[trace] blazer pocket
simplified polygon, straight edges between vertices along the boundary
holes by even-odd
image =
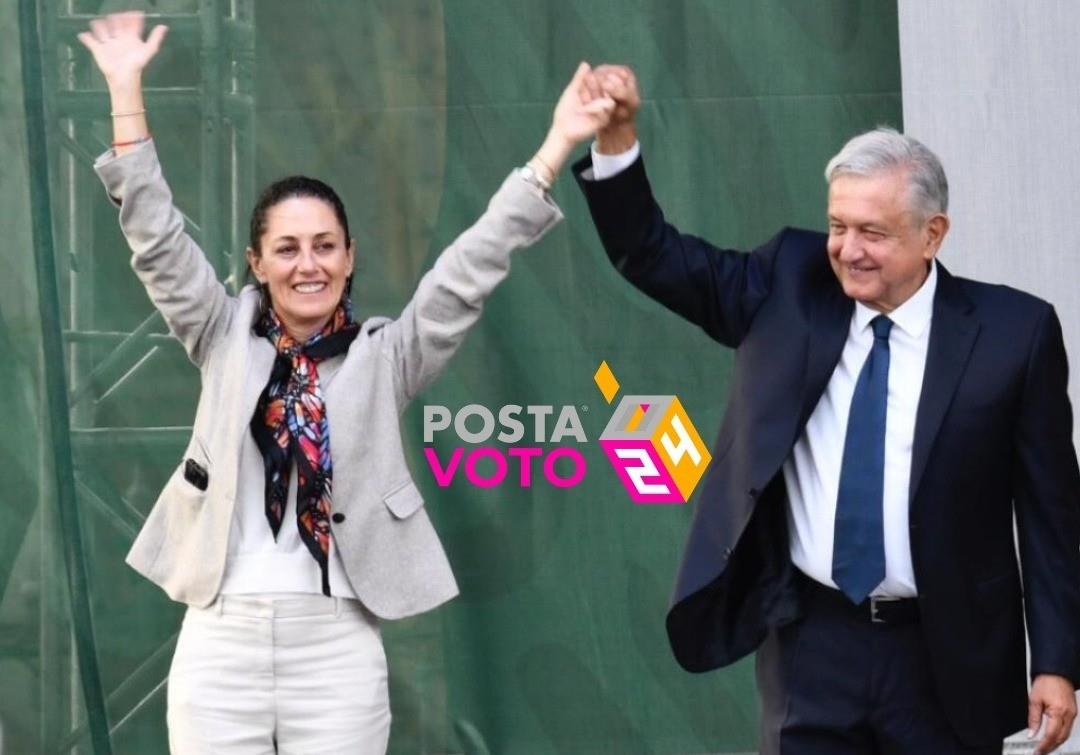
[[[400,519],[408,518],[421,508],[424,502],[420,492],[411,480],[383,495],[383,501],[395,518]]]

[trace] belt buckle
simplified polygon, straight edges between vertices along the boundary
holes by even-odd
[[[888,596],[870,596],[870,618],[872,623],[883,624],[889,623],[879,615],[879,605],[897,602],[899,598]]]

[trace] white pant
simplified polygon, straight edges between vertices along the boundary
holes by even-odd
[[[169,675],[167,702],[170,749],[173,755],[322,755],[385,754],[390,724],[386,660],[376,619],[358,601],[320,596],[221,596],[208,609],[187,608]]]

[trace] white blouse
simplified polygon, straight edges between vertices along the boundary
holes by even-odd
[[[238,488],[229,540],[227,560],[220,594],[283,593],[308,593],[321,594],[321,570],[300,537],[296,515],[297,472],[294,462],[291,468],[285,512],[276,542],[265,513],[264,486],[257,489]],[[240,456],[241,469],[238,480],[265,479],[263,457],[250,431],[245,433]],[[331,594],[337,597],[356,598],[331,534],[328,570]],[[320,362],[318,366],[320,383],[323,393],[344,360],[344,354]],[[333,416],[328,415],[329,431],[334,433]]]

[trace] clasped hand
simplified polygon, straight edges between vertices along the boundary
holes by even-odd
[[[579,66],[573,78],[561,96],[553,117],[553,132],[571,145],[575,145],[595,135],[603,142],[619,135],[630,135],[630,146],[633,142],[633,121],[640,104],[636,79],[630,67],[606,64],[593,68],[583,62]]]

